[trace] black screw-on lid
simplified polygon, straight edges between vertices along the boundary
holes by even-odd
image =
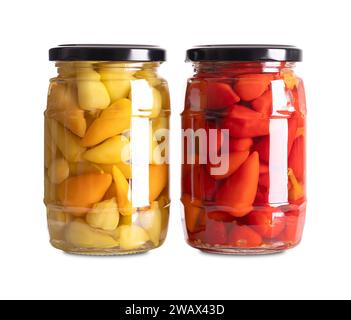
[[[294,46],[284,45],[206,45],[202,46],[197,46],[191,49],[187,50],[186,59],[188,61],[200,62],[203,61],[277,61],[298,62],[302,61],[302,50]]]
[[[117,44],[119,45],[111,44],[71,44],[69,45],[61,45],[49,50],[49,60],[52,61],[133,61],[137,62],[160,61],[166,61],[166,51],[158,46],[144,45],[137,45]]]

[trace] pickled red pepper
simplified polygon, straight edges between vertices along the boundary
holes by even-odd
[[[193,150],[195,163],[188,163],[189,153],[189,137],[184,134],[184,163],[182,167],[182,198],[185,214],[186,237],[190,245],[201,250],[220,253],[264,253],[277,252],[294,247],[300,242],[305,218],[306,199],[305,194],[305,107],[303,82],[294,72],[294,63],[301,60],[301,51],[293,47],[267,46],[204,46],[188,50],[188,59],[194,63],[195,75],[189,79],[183,115],[183,131],[191,130],[208,134],[209,128],[218,130],[216,143],[221,145],[216,149],[214,142],[201,135]],[[275,50],[283,50],[286,60],[267,62],[263,59]],[[209,156],[214,153],[221,159],[221,163],[202,163],[202,155],[207,152]],[[219,169],[225,160],[229,161],[225,172],[216,173],[211,169]],[[223,130],[229,132],[229,138],[225,143],[221,137]],[[249,60],[256,56],[261,61]]]

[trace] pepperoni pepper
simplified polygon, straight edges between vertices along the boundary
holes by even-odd
[[[258,153],[254,151],[236,173],[229,177],[218,190],[216,198],[216,204],[221,207],[223,207],[235,217],[243,217],[252,210],[252,205],[256,195],[259,176],[259,160]]]
[[[289,157],[289,166],[293,171],[296,177],[299,181],[304,181],[305,156],[305,143],[304,138],[305,137],[301,136],[294,141]]]
[[[227,243],[227,239],[226,230],[224,223],[222,222],[212,220],[208,220],[206,224],[205,236],[205,240],[208,244],[213,245],[223,245]]]
[[[273,91],[269,90],[268,91],[258,98],[253,101],[252,104],[252,108],[256,111],[266,116],[268,116],[272,114],[272,92]]]
[[[221,174],[213,174],[211,173],[214,168],[219,167],[223,164],[221,163],[218,165],[207,165],[207,170],[211,175],[212,178],[216,180],[222,180],[229,177],[239,169],[241,165],[245,162],[249,155],[249,151],[245,151],[241,152],[233,152],[228,155],[228,160],[227,158],[228,164],[228,170],[227,170]],[[225,161],[227,160],[222,160]]]
[[[227,116],[223,122],[222,127],[229,130],[231,136],[237,138],[249,138],[268,135],[269,133],[269,120],[262,114],[244,106],[240,105],[234,105],[229,111]]]
[[[182,201],[184,206],[185,212],[185,218],[187,229],[190,232],[195,232],[199,231],[199,223],[203,214],[203,212],[201,206],[201,202],[195,199],[191,199],[191,196],[188,194],[184,194],[182,197]]]
[[[249,151],[250,149],[253,144],[253,140],[250,138],[244,138],[238,139],[234,138],[230,138],[229,144],[229,148],[230,152],[232,152]]]
[[[259,97],[267,90],[270,83],[273,79],[273,75],[269,74],[248,74],[244,75],[241,75],[236,78],[238,78],[234,87],[235,92],[237,93],[242,100],[249,101],[253,100]]]
[[[248,222],[251,227],[264,238],[273,239],[280,235],[283,231],[285,227],[285,218],[284,213],[274,209],[275,208],[268,208],[263,211],[255,211],[251,212],[248,218]]]
[[[230,85],[225,83],[208,82],[207,87],[207,109],[214,110],[223,109],[232,106],[240,101],[240,97],[235,93]]]
[[[263,241],[261,236],[251,228],[247,226],[243,225],[239,226],[240,225],[234,225],[228,236],[228,241],[232,246],[240,248],[252,248],[259,247],[262,243]]]

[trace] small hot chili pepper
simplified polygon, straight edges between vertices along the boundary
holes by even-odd
[[[273,91],[269,90],[268,91],[258,98],[253,101],[252,102],[252,108],[256,111],[261,113],[266,116],[270,116],[272,113],[272,92]]]
[[[232,152],[249,151],[251,147],[253,144],[253,140],[250,138],[241,138],[243,139],[230,138],[229,144],[229,148],[230,152]]]
[[[232,106],[240,101],[240,97],[235,93],[230,85],[226,83],[208,82],[207,85],[207,89],[206,93],[207,97],[207,109],[212,110],[224,109],[228,107]]]
[[[218,190],[216,198],[216,203],[219,207],[221,206],[226,207],[225,211],[229,210],[232,215],[236,217],[243,217],[252,210],[252,205],[255,199],[257,190],[259,175],[259,157],[257,152],[253,152],[240,168],[233,175],[226,179],[222,186]]]
[[[234,86],[234,90],[239,96],[242,100],[249,101],[253,100],[261,96],[267,89],[271,81],[274,77],[270,74],[247,74],[245,75],[241,75],[236,78],[238,78]]]
[[[236,105],[231,107],[227,116],[224,120],[222,126],[223,129],[229,129],[229,132],[232,137],[241,138],[249,138],[268,135],[269,133],[269,120],[260,113],[241,105]]]
[[[283,70],[282,70],[280,74],[285,83],[286,88],[290,90],[294,89],[294,87],[298,85],[299,81],[299,79],[297,78],[292,70],[285,69]]]
[[[295,139],[289,157],[289,166],[293,171],[297,180],[302,181],[304,181],[305,172],[304,167],[305,169],[305,140],[303,136],[298,137],[300,138]]]
[[[288,176],[291,183],[291,187],[289,191],[289,199],[291,202],[295,202],[299,200],[304,197],[304,188],[302,184],[297,180],[293,170],[290,167],[288,170]]]
[[[261,236],[255,231],[251,228],[247,226],[243,225],[242,226],[236,225],[234,225],[228,236],[228,243],[233,246],[235,247],[244,248],[252,248],[259,247],[262,243],[263,241]]]
[[[229,158],[228,169],[227,171],[221,174],[212,174],[211,172],[213,168],[219,167],[223,164],[216,165],[212,165],[210,164],[206,166],[208,173],[210,173],[212,178],[216,180],[222,180],[229,177],[239,169],[241,165],[245,162],[249,155],[249,151],[244,151],[242,152],[233,152],[229,154]]]
[[[227,243],[227,239],[226,228],[223,222],[216,221],[212,220],[207,220],[206,224],[205,237],[205,242],[211,245],[223,245]]]
[[[292,91],[293,101],[293,105],[296,111],[299,115],[298,120],[298,125],[299,127],[303,127],[305,123],[306,109],[306,101],[304,85],[302,81],[300,82],[299,82],[298,86],[293,89]]]
[[[302,236],[304,223],[305,221],[305,215],[304,213],[298,214],[300,215],[286,213],[285,220],[286,223],[285,228],[282,233],[278,236],[277,240],[285,242],[288,242],[294,245],[297,245],[300,240]]]
[[[301,136],[305,136],[305,128],[303,127],[298,127],[296,133],[295,139],[299,138]]]
[[[248,219],[249,225],[264,238],[272,239],[277,237],[282,233],[285,227],[285,218],[284,214],[275,208],[267,208],[263,211],[254,211],[249,214]]]
[[[190,232],[198,232],[200,224],[199,223],[201,216],[205,216],[204,210],[199,206],[201,206],[201,202],[195,199],[192,199],[190,195],[185,193],[182,197],[182,201],[184,206],[185,212],[185,218],[187,229]]]

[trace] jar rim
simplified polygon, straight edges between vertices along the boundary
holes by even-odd
[[[198,62],[215,61],[237,61],[241,62],[254,61],[262,61],[301,62],[303,59],[303,51],[295,46],[289,45],[276,45],[254,44],[248,44],[244,45],[236,44],[228,44],[224,45],[206,45],[196,46],[186,51],[186,61]]]
[[[166,50],[158,46],[150,45],[120,44],[64,44],[49,50],[49,60],[52,61],[118,61],[141,62],[147,62],[151,61],[155,62],[159,61],[160,62],[166,61]]]

